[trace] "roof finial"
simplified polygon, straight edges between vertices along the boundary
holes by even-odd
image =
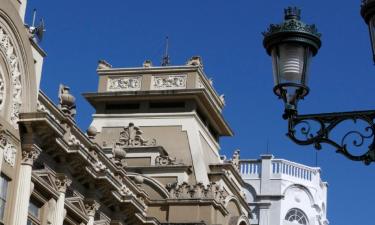
[[[168,66],[170,63],[170,58],[168,53],[169,43],[169,39],[167,35],[166,40],[166,47],[164,55],[162,59],[162,66]]]

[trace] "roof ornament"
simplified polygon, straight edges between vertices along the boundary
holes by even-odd
[[[237,170],[239,170],[240,166],[240,150],[238,149],[236,150],[235,150],[232,156],[231,162],[232,164],[236,169]]]
[[[105,60],[99,60],[98,63],[97,70],[101,70],[110,69],[112,68],[112,65]]]
[[[76,114],[76,110],[75,97],[70,93],[70,89],[69,87],[62,84],[60,84],[59,91],[59,96],[58,94],[59,100],[59,104],[58,106],[61,111],[66,115],[71,117],[73,119]]]

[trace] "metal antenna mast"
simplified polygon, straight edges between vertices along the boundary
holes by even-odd
[[[170,58],[168,54],[169,43],[169,39],[167,35],[166,40],[166,44],[165,53],[162,59],[162,66],[168,66],[170,63]]]
[[[37,10],[34,8],[33,13],[32,27],[35,27],[35,22]]]

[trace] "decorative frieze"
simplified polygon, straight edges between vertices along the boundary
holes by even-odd
[[[156,76],[152,76],[151,87],[151,89],[155,90],[159,90],[178,89],[185,89],[186,87],[187,75],[160,75]]]
[[[141,89],[141,77],[139,76],[133,76],[131,77],[108,78],[107,90],[110,91],[137,91]]]
[[[168,156],[157,156],[155,159],[155,165],[160,166],[176,165],[180,164],[176,162],[176,158],[172,158]]]
[[[181,184],[174,183],[172,184],[168,184],[166,187],[169,192],[170,196],[170,198],[175,199],[211,199],[223,204],[224,204],[225,198],[226,198],[224,190],[217,184],[215,183],[211,183],[207,185],[200,183],[193,185],[189,185],[189,184],[185,182]]]
[[[22,102],[22,95],[21,97],[22,87],[21,76],[19,59],[17,55],[16,49],[13,43],[9,34],[7,34],[4,28],[0,26],[0,49],[3,53],[10,68],[10,72],[11,94],[12,98],[11,109],[10,119],[13,125],[17,129],[19,124],[17,124],[19,117],[19,113]],[[1,86],[0,90],[3,89],[3,96],[4,94],[4,85]]]

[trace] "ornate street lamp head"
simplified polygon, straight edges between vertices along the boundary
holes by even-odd
[[[361,14],[366,23],[367,24],[368,24],[369,31],[372,49],[373,57],[374,64],[375,62],[375,1],[373,0],[362,0],[361,9]]]
[[[264,37],[263,44],[268,54],[272,56],[274,80],[275,84],[274,91],[276,95],[283,99],[285,103],[285,112],[284,117],[288,118],[296,113],[298,100],[307,95],[309,90],[307,85],[308,77],[308,71],[311,58],[316,55],[321,46],[320,33],[318,33],[316,25],[308,25],[300,20],[301,10],[296,7],[289,7],[284,10],[285,15],[284,20],[281,24],[271,24],[267,31],[263,33]]]

